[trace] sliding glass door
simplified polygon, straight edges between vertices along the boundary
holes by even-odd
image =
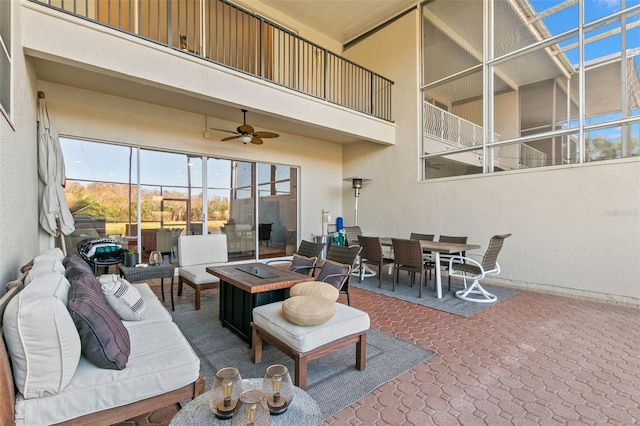
[[[68,246],[74,248],[81,239],[109,236],[129,247],[141,251],[143,262],[152,250],[161,251],[170,261],[177,261],[177,239],[179,235],[199,235],[209,233],[223,233],[227,236],[229,260],[254,260],[293,254],[297,245],[298,221],[297,168],[286,166],[145,149],[66,138],[61,139],[67,174],[67,184],[65,190],[77,229],[69,238]]]

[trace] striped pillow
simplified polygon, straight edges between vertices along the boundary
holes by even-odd
[[[114,274],[106,274],[98,277],[104,294],[109,304],[122,320],[135,321],[144,319],[143,313],[147,307],[138,290],[122,277]]]

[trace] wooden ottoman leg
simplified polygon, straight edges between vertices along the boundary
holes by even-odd
[[[295,377],[294,384],[302,390],[306,390],[307,368],[307,359],[305,355],[299,356],[294,357],[295,369]]]
[[[252,328],[252,363],[258,363],[262,362],[262,340],[256,328]]]
[[[359,370],[364,370],[366,367],[366,332],[363,332],[360,336],[358,341],[356,344],[356,368]]]
[[[178,289],[177,294],[178,296],[182,296],[183,288],[183,282],[182,277],[179,277],[178,284]]]
[[[200,310],[201,304],[201,287],[200,285],[196,285],[195,288],[195,310]]]

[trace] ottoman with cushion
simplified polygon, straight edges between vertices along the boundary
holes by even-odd
[[[252,333],[252,362],[257,363],[262,362],[262,342],[268,342],[285,354],[293,359],[295,364],[295,373],[294,384],[302,389],[306,389],[307,362],[352,344],[356,344],[356,358],[355,365],[358,370],[364,370],[366,366],[366,334],[371,324],[367,313],[343,304],[324,299],[332,304],[330,308],[335,308],[335,312],[327,321],[317,325],[308,326],[295,324],[285,317],[282,304],[296,302],[296,306],[289,312],[290,318],[297,322],[304,323],[310,318],[295,318],[301,310],[299,302],[301,298],[309,298],[308,302],[313,306],[319,306],[323,309],[329,308],[325,303],[317,303],[322,296],[311,296],[296,296],[281,302],[277,302],[256,307],[253,311]],[[314,312],[310,321],[324,320],[322,312]]]

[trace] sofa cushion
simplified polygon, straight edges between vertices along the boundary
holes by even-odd
[[[291,297],[285,300],[282,305],[282,313],[285,318],[294,324],[301,326],[316,326],[324,323],[331,319],[335,313],[336,309],[336,303],[321,296],[310,296],[301,296]]]
[[[103,292],[109,304],[122,320],[133,321],[144,319],[144,314],[146,305],[139,291],[129,283],[126,279],[114,274],[105,274],[98,277]]]
[[[101,369],[89,362],[85,357],[81,357],[76,373],[64,392],[45,398],[34,398],[26,400],[17,394],[15,409],[16,426],[50,425],[91,413],[119,406],[124,406],[134,401],[139,401],[175,390],[194,382],[200,374],[200,361],[174,322],[150,323],[146,320],[135,322],[137,326],[129,331],[132,345],[127,368],[120,370]],[[110,419],[105,419],[102,423],[106,423]]]
[[[65,267],[59,259],[48,257],[50,258],[45,257],[36,263],[35,260],[32,266],[27,273],[24,280],[26,286],[38,277],[38,276],[52,272],[55,272],[64,276],[65,272]]]
[[[38,276],[15,297],[10,301],[4,313],[3,324],[5,339],[11,358],[15,385],[25,398],[38,398],[59,393],[69,384],[76,370],[80,357],[81,346],[79,336],[72,319],[66,307],[67,295],[70,285],[65,276],[55,272],[50,272]]]
[[[33,261],[35,263],[47,259],[51,259],[63,261],[65,256],[61,249],[56,247],[57,248],[48,249],[43,251],[34,258]]]
[[[83,270],[90,273],[93,273],[92,269],[88,263],[78,255],[74,254],[71,254],[64,258],[63,263],[67,271],[72,268],[78,268],[79,270]]]
[[[283,302],[276,302],[259,306],[253,309],[253,321],[264,330],[296,351],[303,353],[343,337],[364,331],[369,329],[370,324],[369,315],[365,312],[340,303],[335,303],[336,312],[330,320],[322,324],[311,327],[299,326],[292,323],[285,318],[281,311]]]
[[[293,254],[292,260],[289,270],[309,275],[314,271],[313,267],[317,261],[317,257],[307,257],[296,254]]]
[[[117,315],[109,305],[96,278],[90,274],[82,274],[71,282],[71,288],[69,294],[68,309],[79,333],[83,355],[96,366],[107,369],[125,369],[131,349],[128,331]]]
[[[213,275],[206,272],[206,267],[211,266],[215,266],[215,264],[201,264],[203,265],[188,266],[179,268],[179,276],[185,279],[194,284],[200,284],[215,283],[219,282],[219,278]]]
[[[337,301],[339,297],[339,290],[332,285],[327,283],[310,281],[308,282],[299,283],[290,288],[290,297],[299,296],[321,296],[333,302]]]

